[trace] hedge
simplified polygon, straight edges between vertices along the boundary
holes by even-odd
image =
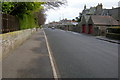
[[[120,40],[120,34],[112,33],[108,33],[107,32],[106,37],[112,39]]]

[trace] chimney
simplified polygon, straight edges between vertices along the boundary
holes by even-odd
[[[102,3],[100,3],[100,7],[102,10],[103,6]]]
[[[86,10],[86,3],[84,6],[84,10]]]

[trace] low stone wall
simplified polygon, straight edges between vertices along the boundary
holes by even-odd
[[[17,31],[4,34],[0,34],[0,47],[1,45],[0,49],[1,47],[0,51],[0,55],[3,55],[1,56],[0,57],[2,58],[7,57],[13,50],[19,46],[27,39],[36,31],[35,27],[34,29],[30,29]]]

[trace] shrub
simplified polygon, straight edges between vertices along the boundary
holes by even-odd
[[[120,34],[112,33],[108,33],[107,32],[106,37],[112,39],[120,40]]]
[[[31,14],[27,15],[29,14],[25,14],[24,13],[23,18],[19,18],[20,28],[21,29],[25,29],[32,28],[36,27],[34,16]]]

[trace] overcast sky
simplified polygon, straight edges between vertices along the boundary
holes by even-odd
[[[92,6],[96,6],[99,4],[97,3],[102,3],[103,4],[103,8],[110,9],[111,9],[113,5],[113,7],[118,7],[118,3],[120,0],[67,0],[67,5],[65,6],[63,6],[56,10],[50,10],[46,12],[47,16],[47,18],[46,23],[54,21],[58,21],[64,18],[71,19],[75,19],[73,18],[78,17],[80,12],[82,12],[83,8],[84,10],[84,6],[86,3],[87,8],[94,7]]]

